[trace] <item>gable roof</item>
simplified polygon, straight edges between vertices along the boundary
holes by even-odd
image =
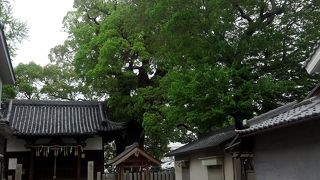
[[[304,66],[308,73],[311,74],[316,72],[320,72],[320,44],[317,44],[314,48],[309,58],[304,62]]]
[[[205,137],[199,139],[190,143],[186,144],[186,145],[181,147],[166,154],[166,156],[173,156],[185,154],[189,153],[193,151],[205,149],[219,146],[220,145],[228,140],[232,139],[236,134],[234,130],[234,126],[228,126],[230,127],[223,128],[213,132],[209,134]]]
[[[124,129],[124,124],[113,122],[108,120],[104,112],[101,102],[87,101],[47,101],[25,100],[11,100],[8,104],[7,110],[5,118],[0,121],[7,122],[12,130],[14,135],[23,136],[70,136],[93,135],[106,131],[115,131]]]
[[[14,84],[15,80],[14,72],[13,69],[9,53],[8,47],[6,42],[4,33],[3,28],[4,28],[2,24],[0,22],[0,78],[4,84]]]
[[[116,166],[121,163],[123,162],[131,156],[135,154],[141,155],[143,156],[153,163],[155,165],[160,167],[161,161],[155,158],[151,155],[139,147],[138,143],[135,143],[127,147],[126,148],[124,151],[117,156],[111,160],[108,161],[107,164],[108,165]]]
[[[236,130],[236,132],[243,135],[250,134],[262,131],[276,128],[288,125],[318,117],[320,117],[320,97],[313,97],[304,100],[300,102],[295,101],[263,114],[252,119],[248,121],[249,128],[244,129],[240,130]]]

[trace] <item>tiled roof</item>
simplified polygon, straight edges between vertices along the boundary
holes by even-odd
[[[237,133],[242,134],[248,134],[258,132],[258,131],[270,129],[303,121],[312,118],[316,117],[320,117],[320,97],[314,97],[307,99],[300,102],[293,102],[261,115],[248,121],[249,127],[245,129],[240,130],[236,130]]]
[[[85,135],[93,135],[103,131],[113,131],[123,129],[123,124],[109,121],[106,116],[101,102],[83,101],[47,101],[25,100],[11,100],[7,106],[7,110],[6,117],[1,121],[7,122],[12,130],[14,135],[25,136],[45,136],[78,135],[76,136]]]
[[[174,156],[182,154],[186,154],[196,150],[200,150],[208,148],[210,148],[218,146],[234,137],[235,137],[236,134],[234,130],[234,126],[228,126],[230,127],[223,128],[218,130],[211,133],[205,137],[199,139],[186,145],[181,147],[166,154],[166,156]]]
[[[316,52],[320,47],[320,42],[318,43],[313,47],[312,51],[309,56],[303,64],[304,67],[306,67],[311,60],[313,56],[314,56]]]
[[[127,159],[134,154],[137,154],[137,152],[146,158],[155,165],[160,166],[161,162],[161,161],[155,158],[151,155],[139,147],[138,143],[134,143],[131,145],[126,147],[126,149],[121,153],[112,159],[107,162],[107,165],[117,166],[119,164],[123,162]]]

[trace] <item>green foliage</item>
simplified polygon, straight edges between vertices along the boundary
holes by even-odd
[[[31,62],[28,64],[24,64],[20,63],[14,70],[16,77],[16,89],[18,93],[18,96],[23,99],[40,99],[39,88],[42,76],[43,70],[41,66],[34,63],[35,62]]]
[[[318,76],[309,76],[301,66],[316,43],[320,41],[319,3],[310,0],[266,1],[232,1],[210,0],[196,1],[170,0],[99,1],[87,1],[77,0],[74,5],[75,9],[65,16],[65,27],[70,36],[62,46],[58,47],[59,51],[52,51],[52,56],[64,61],[58,53],[63,52],[68,54],[66,60],[74,69],[74,75],[80,78],[85,87],[96,93],[97,96],[108,96],[107,101],[112,120],[134,122],[135,127],[129,127],[130,134],[125,139],[127,146],[134,141],[143,142],[145,137],[146,148],[159,157],[167,150],[166,145],[171,141],[186,141],[195,134],[197,135],[252,117],[256,114],[268,111],[293,100],[303,98],[305,94],[316,82]]]
[[[2,88],[2,100],[13,99],[16,97],[17,93],[13,85],[4,85]]]
[[[14,70],[16,78],[16,84],[12,86],[4,86],[3,91],[3,99],[12,99],[16,98],[23,99],[57,99],[74,100],[82,98],[86,98],[83,92],[89,91],[84,87],[83,88],[82,83],[80,80],[75,74],[72,67],[65,63],[59,63],[57,60],[55,63],[49,64],[43,67],[32,62],[25,64],[20,63]],[[93,98],[94,93],[90,93],[90,97]],[[89,96],[89,93],[85,95]]]
[[[23,41],[27,36],[28,30],[26,22],[24,22],[20,20],[13,17],[13,10],[10,1],[4,0],[0,0],[0,21],[4,26],[4,30],[10,53],[10,56],[13,57],[16,55],[15,52],[17,48],[17,45]]]

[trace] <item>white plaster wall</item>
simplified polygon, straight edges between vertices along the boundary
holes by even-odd
[[[17,152],[30,151],[29,149],[25,148],[25,144],[26,144],[25,140],[21,139],[17,139],[16,137],[9,137],[7,143],[7,152]],[[84,150],[101,150],[102,148],[102,137],[96,136],[92,138],[88,138],[86,141],[86,145],[84,148]],[[36,141],[37,144],[46,144],[51,140],[47,138],[46,138],[42,138]],[[77,142],[73,139],[71,138],[62,138],[63,142],[68,143],[73,143]]]
[[[21,139],[18,139],[14,137],[9,137],[7,140],[7,152],[16,152],[31,151],[28,149],[26,149],[24,145],[26,144],[25,140]]]
[[[86,145],[84,149],[85,150],[101,150],[102,148],[103,142],[102,137],[98,136],[94,136],[93,138],[88,138],[86,141]]]
[[[76,144],[75,143],[77,142],[76,139],[72,138],[64,138],[62,139],[64,143]]]
[[[284,127],[279,129],[256,135],[254,153],[254,157],[256,180],[320,180],[320,173],[319,169],[320,165],[320,120],[318,119],[314,121],[305,122],[289,127]]]
[[[197,158],[192,158],[190,161],[190,180],[208,180],[208,175],[207,166],[203,166],[201,163],[201,162],[202,161]]]
[[[176,161],[175,164],[175,180],[182,180],[182,169],[180,165],[179,166],[180,163]]]
[[[233,162],[233,158],[231,154],[227,153],[226,153],[224,157],[224,172],[225,180],[234,180],[234,173]]]
[[[51,138],[39,138],[36,142],[35,144],[46,144],[50,143]],[[76,139],[72,138],[62,138],[62,142],[66,143],[75,144],[77,142]]]
[[[214,176],[219,177],[219,179],[230,180],[234,180],[234,172],[233,159],[232,154],[229,154],[227,152],[223,158],[223,162],[224,161],[222,166],[217,166],[215,171],[214,174],[211,174],[212,178]],[[202,165],[201,160],[198,156],[197,158],[192,158],[190,161],[190,180],[207,180],[209,179],[208,168],[207,166]],[[175,162],[175,174],[176,180],[182,180],[182,169],[179,165],[179,162]]]

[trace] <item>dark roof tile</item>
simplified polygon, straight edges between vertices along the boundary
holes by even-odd
[[[108,161],[107,160],[107,165],[117,166],[119,164],[123,162],[129,158],[129,157],[137,152],[140,152],[137,154],[140,154],[146,158],[148,159],[148,161],[152,162],[153,165],[160,166],[161,162],[161,161],[155,158],[150,154],[145,151],[144,149],[139,147],[138,143],[134,143],[131,145],[126,147],[126,149],[121,153],[112,159]]]
[[[263,130],[270,129],[284,125],[288,125],[297,122],[309,119],[310,118],[320,116],[320,97],[314,97],[307,99],[300,102],[293,102],[280,107],[276,109],[263,114],[248,121],[249,127],[245,129],[240,130],[236,130],[237,133],[242,134],[249,134]]]
[[[193,142],[187,144],[177,149],[170,152],[171,153],[166,154],[166,156],[174,156],[182,154],[186,154],[192,151],[204,149],[208,148],[212,148],[218,146],[234,137],[235,137],[236,134],[234,130],[234,126],[228,126],[230,127],[223,128],[218,130],[211,133],[205,137],[199,139]]]
[[[72,135],[93,135],[103,131],[109,131],[120,130],[124,128],[124,124],[109,121],[103,111],[102,104],[101,102],[85,101],[46,101],[24,100],[11,100],[9,103],[7,115],[3,121],[7,121],[13,131],[13,134],[23,136],[49,136]]]

